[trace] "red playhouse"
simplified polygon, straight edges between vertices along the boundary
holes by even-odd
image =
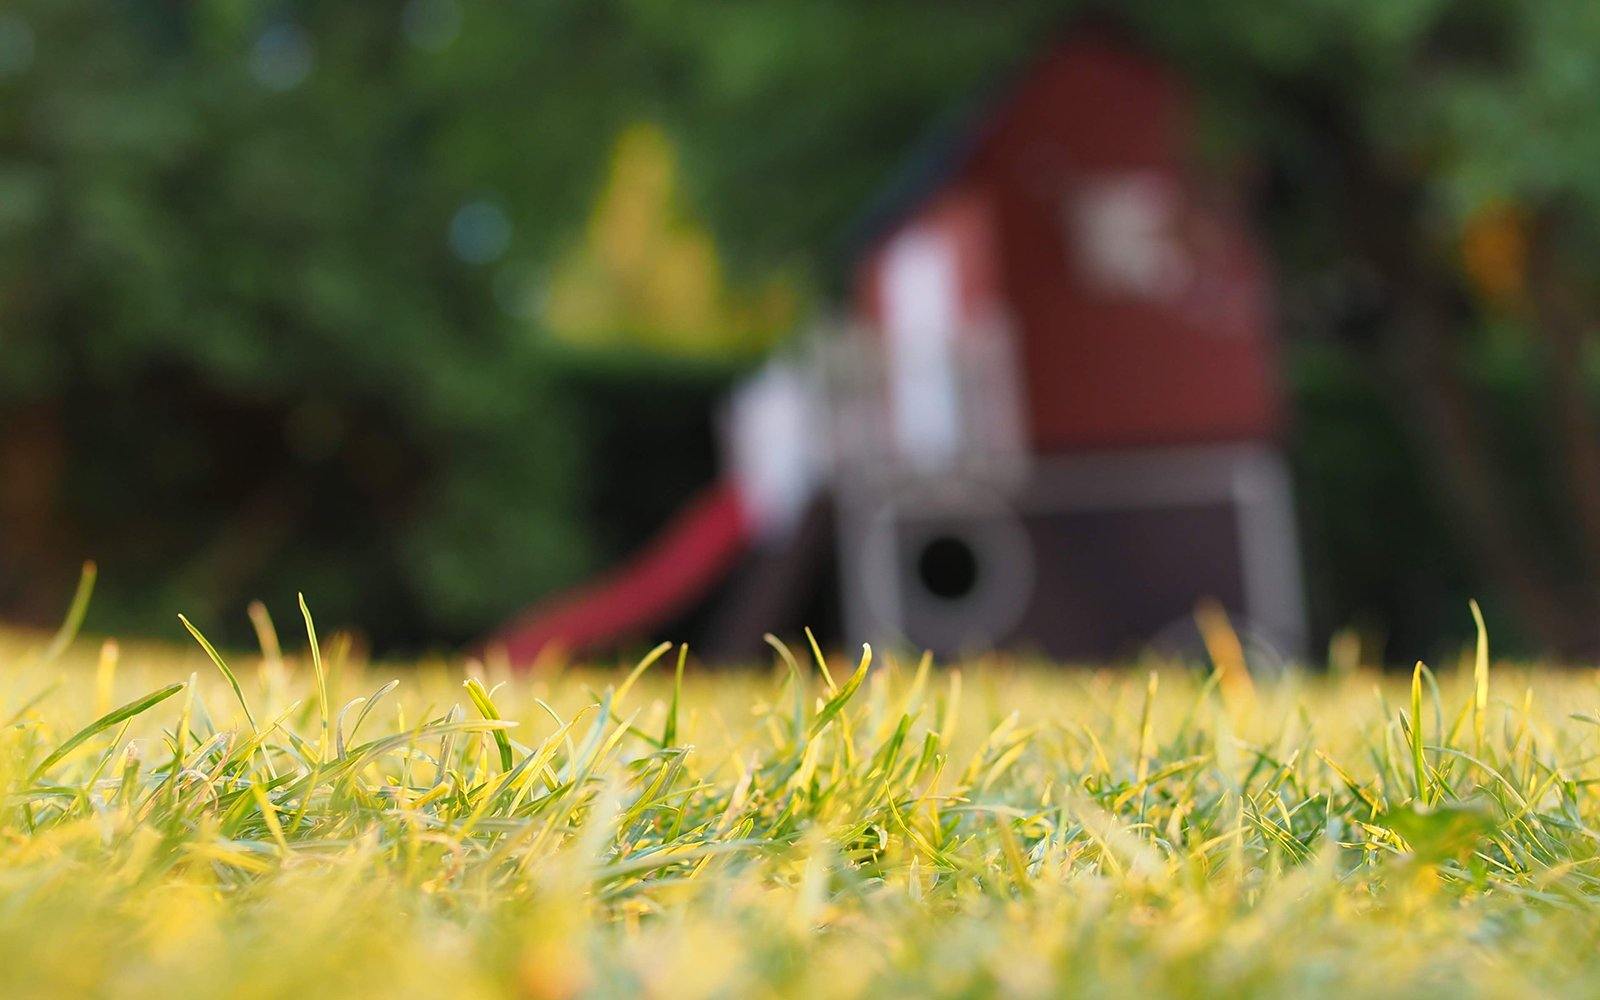
[[[1111,33],[1084,30],[1068,37],[955,136],[917,157],[865,226],[848,316],[764,368],[733,393],[725,419],[726,476],[688,507],[648,551],[592,586],[531,609],[496,637],[515,660],[528,660],[552,642],[573,651],[645,637],[701,606],[711,653],[750,654],[763,631],[797,628],[820,592],[837,594],[840,638],[906,643],[943,652],[1003,645],[1072,658],[1119,656],[1186,629],[1198,601],[1215,599],[1264,644],[1293,653],[1305,639],[1290,485],[1279,449],[1283,415],[1276,374],[1268,283],[1260,249],[1229,185],[1193,165],[1193,123],[1185,89],[1165,65]]]

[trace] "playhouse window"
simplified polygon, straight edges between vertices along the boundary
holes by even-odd
[[[1070,251],[1081,278],[1088,287],[1105,295],[1167,300],[1178,297],[1190,281],[1193,268],[1177,232],[1179,197],[1175,184],[1164,176],[1146,171],[1108,175],[1079,182],[1067,197],[1064,211]]]

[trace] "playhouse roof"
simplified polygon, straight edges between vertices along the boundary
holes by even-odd
[[[996,74],[935,119],[844,232],[843,246],[845,260],[854,260],[866,254],[871,245],[902,222],[958,176],[984,146],[1004,109],[1023,85],[1055,51],[1073,42],[1088,39],[1121,46],[1143,48],[1131,30],[1115,19],[1103,16],[1082,16],[1052,36],[1048,42],[1017,64]]]
[[[1007,76],[1004,86],[992,83],[983,88],[979,96],[965,98],[953,109],[942,114],[931,128],[923,134],[847,229],[844,244],[846,259],[854,259],[860,256],[881,236],[891,230],[952,180],[977,152],[988,132],[996,109],[1010,93],[1017,76]]]

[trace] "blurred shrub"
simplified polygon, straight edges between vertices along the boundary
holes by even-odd
[[[513,25],[491,25],[438,52],[461,26],[453,3],[368,6],[126,3],[111,9],[75,0],[23,1],[5,15],[31,37],[31,65],[0,80],[0,417],[9,429],[5,478],[36,469],[29,490],[10,490],[0,527],[0,600],[53,600],[40,578],[70,571],[75,555],[94,555],[106,565],[98,623],[110,627],[182,605],[202,616],[236,612],[253,595],[284,602],[303,586],[338,620],[363,621],[389,640],[466,636],[526,598],[572,578],[587,562],[587,526],[576,507],[581,438],[526,320],[503,308],[495,292],[524,274],[518,259],[582,213],[583,157],[609,126],[604,116],[566,124],[555,143],[536,99],[505,106],[504,93],[539,94],[539,79],[496,80],[491,67],[559,74],[509,48]],[[538,232],[519,232],[514,221],[542,215]]]
[[[1498,650],[1529,654],[1543,651],[1537,638],[1511,612],[1503,590],[1460,543],[1463,527],[1435,479],[1416,435],[1407,429],[1402,380],[1377,358],[1327,341],[1298,344],[1291,352],[1290,374],[1294,407],[1290,452],[1294,471],[1313,633],[1324,636],[1350,626],[1366,633],[1370,653],[1385,647],[1391,660],[1454,654],[1470,622],[1466,602],[1475,598],[1485,605]],[[1538,548],[1530,554],[1569,591],[1582,587],[1583,573],[1558,457],[1552,450],[1548,432],[1549,408],[1533,344],[1524,330],[1480,330],[1465,365],[1491,439],[1492,458],[1505,472],[1515,510],[1543,528],[1528,541]],[[1590,394],[1600,404],[1600,377],[1590,377]]]

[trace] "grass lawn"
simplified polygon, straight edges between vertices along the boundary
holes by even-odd
[[[325,638],[319,660],[284,629],[284,655],[230,655],[224,671],[196,646],[102,648],[0,638],[0,994],[161,996],[786,995],[1463,995],[1593,993],[1600,970],[1600,720],[1600,675],[1477,663],[1473,657],[1412,677],[1306,675],[1255,685],[1238,672],[1061,669],[1042,664],[829,661],[824,672],[809,653],[752,673],[678,672],[675,649],[641,673],[584,669],[531,677],[470,664],[368,665]]]

